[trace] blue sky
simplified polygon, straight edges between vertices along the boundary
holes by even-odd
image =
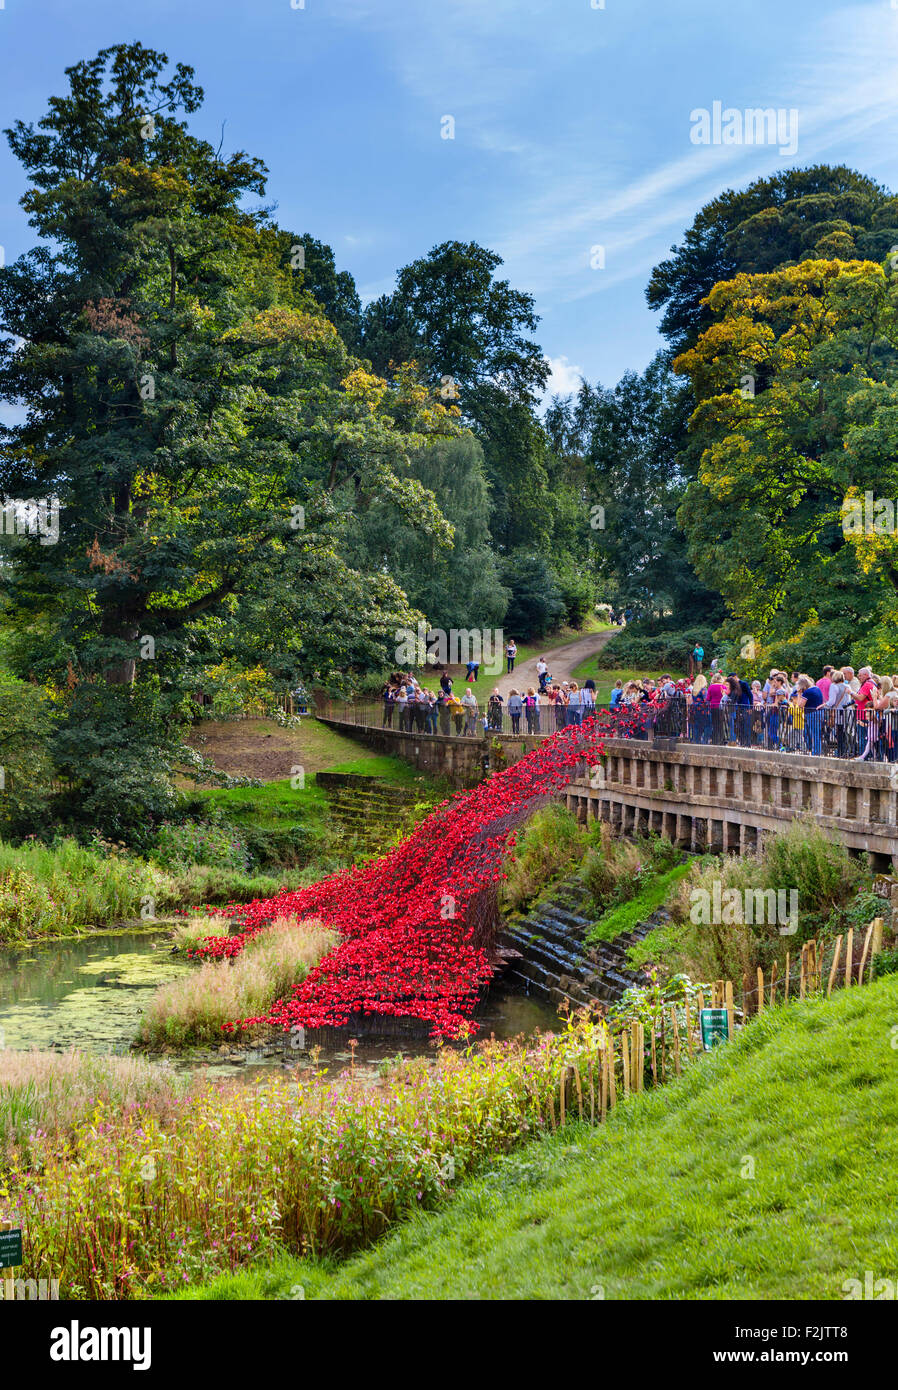
[[[225,145],[261,156],[270,168],[269,196],[283,225],[328,241],[367,299],[390,289],[396,269],[447,238],[473,239],[501,253],[511,283],[534,294],[541,320],[538,336],[553,365],[552,386],[569,390],[581,375],[610,384],[627,368],[643,368],[661,343],[643,292],[650,271],[710,197],[790,163],[846,162],[898,190],[898,0],[838,4],[820,0],[759,0],[744,6],[716,0],[604,0],[496,0],[304,0],[203,0],[0,0],[0,124],[40,118],[49,95],[63,90],[63,67],[112,43],[138,39],[194,66],[207,98],[192,127],[217,144],[225,122]],[[785,157],[769,145],[696,145],[690,140],[691,113],[716,101],[730,108],[771,107],[798,110],[798,153]],[[0,157],[0,240],[8,262],[32,243],[19,203],[25,180],[4,144]],[[455,118],[455,139],[440,138],[445,115]]]

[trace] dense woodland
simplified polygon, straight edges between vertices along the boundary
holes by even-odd
[[[598,601],[631,613],[630,641],[697,632],[723,649],[753,633],[761,664],[808,665],[842,657],[896,662],[895,614],[898,579],[894,534],[845,536],[840,511],[846,495],[898,496],[898,331],[896,282],[898,199],[859,172],[826,166],[788,171],[713,200],[653,273],[646,292],[667,344],[644,371],[544,402],[548,371],[532,297],[503,278],[501,258],[478,243],[448,240],[397,271],[394,292],[363,306],[351,274],[308,229],[281,227],[267,205],[266,167],[257,155],[217,150],[190,132],[204,96],[190,69],[138,44],[113,47],[67,70],[68,86],[35,127],[18,122],[5,134],[21,166],[34,248],[0,272],[0,397],[16,410],[0,433],[0,493],[8,499],[58,499],[58,541],[4,534],[0,551],[0,762],[7,770],[6,831],[35,826],[52,780],[77,781],[83,821],[125,833],[130,822],[166,815],[196,692],[254,671],[282,689],[300,680],[347,693],[390,665],[398,627],[500,628],[524,641],[582,623]]]

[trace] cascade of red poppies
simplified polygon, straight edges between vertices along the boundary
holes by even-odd
[[[505,770],[440,804],[403,843],[385,856],[297,890],[230,909],[242,928],[239,934],[207,939],[193,954],[215,959],[239,954],[247,938],[278,917],[319,918],[342,934],[341,944],[263,1018],[240,1020],[244,1024],[267,1022],[283,1027],[344,1026],[354,1015],[375,1014],[417,1018],[431,1023],[433,1036],[455,1037],[476,1030],[470,1019],[481,990],[498,965],[491,950],[496,894],[517,830],[539,806],[569,783],[577,765],[596,766],[603,755],[602,735],[629,736],[644,723],[644,713],[638,710],[612,714],[604,711],[578,725],[564,728]]]

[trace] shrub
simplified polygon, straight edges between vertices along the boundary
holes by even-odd
[[[305,977],[309,970],[336,945],[336,935],[313,918],[298,924],[295,918],[282,918],[247,941],[245,948],[234,960],[212,960],[161,987],[152,998],[139,1028],[139,1040],[146,1046],[183,1045],[223,1041],[222,1025],[236,1018],[258,1016]]]
[[[551,805],[537,812],[518,835],[513,855],[507,867],[508,876],[501,886],[500,904],[508,910],[523,910],[552,882],[569,874],[581,861],[589,841],[573,814],[566,807]]]
[[[164,823],[156,834],[154,845],[150,852],[150,859],[164,868],[176,870],[199,864],[225,869],[244,871],[251,866],[246,846],[232,827],[223,822],[187,820],[180,823]]]
[[[712,631],[706,628],[648,631],[640,624],[631,624],[613,636],[596,656],[597,667],[607,669],[629,669],[660,672],[668,669],[675,675],[688,670],[689,657],[697,641],[705,651],[704,668],[707,669],[714,651],[714,639]]]

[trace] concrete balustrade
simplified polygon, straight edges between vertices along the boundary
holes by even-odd
[[[893,765],[869,763],[712,745],[681,744],[670,740],[605,740],[602,786],[595,786],[585,765],[564,794],[567,805],[583,821],[601,817],[619,835],[656,831],[688,849],[746,853],[755,851],[765,835],[782,831],[797,815],[811,815],[825,828],[839,835],[851,851],[865,854],[874,869],[898,872],[898,775],[892,786]],[[457,787],[473,786],[484,776],[484,759],[489,756],[491,772],[511,764],[540,744],[541,738],[505,736],[496,738],[420,735],[328,718],[327,724],[379,751],[402,757],[423,771],[444,778]]]

